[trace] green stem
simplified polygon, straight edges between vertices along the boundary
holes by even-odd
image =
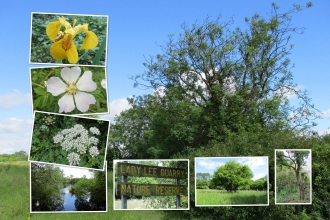
[[[46,88],[45,87],[37,83],[32,82],[32,84],[42,88]]]

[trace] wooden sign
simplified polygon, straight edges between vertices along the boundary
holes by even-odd
[[[122,195],[129,196],[133,195],[138,196],[163,196],[178,195],[182,194],[187,195],[187,186],[185,185],[180,185],[158,184],[145,184],[125,183],[117,183],[116,194],[117,196]]]
[[[183,179],[187,178],[187,171],[185,170],[187,169],[156,166],[143,165],[139,164],[126,163],[122,163],[118,162],[117,164],[117,168],[116,173],[119,175],[130,176],[147,177],[168,178],[179,179]]]

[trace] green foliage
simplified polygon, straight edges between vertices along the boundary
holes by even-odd
[[[58,211],[63,210],[63,204],[64,202],[61,194],[60,193],[60,189],[62,188],[63,174],[62,170],[60,168],[49,165],[43,164],[31,163],[31,201],[32,211]]]
[[[30,160],[34,161],[38,161],[54,163],[68,165],[70,165],[69,161],[67,157],[71,151],[63,149],[59,143],[54,143],[54,137],[60,132],[65,129],[72,128],[74,125],[79,124],[83,126],[87,131],[92,127],[99,128],[100,134],[95,136],[98,140],[98,144],[94,146],[98,147],[99,155],[92,157],[89,152],[89,147],[87,148],[85,153],[80,153],[80,157],[79,166],[84,167],[100,169],[103,169],[105,156],[107,136],[108,132],[109,122],[105,121],[85,118],[72,117],[68,116],[56,115],[52,115],[39,112],[35,112],[34,127],[32,137],[31,149],[30,154]],[[47,124],[47,120],[49,117],[53,118],[51,124]]]
[[[223,186],[227,191],[236,191],[240,187],[247,185],[249,180],[253,177],[253,174],[251,170],[247,165],[243,165],[243,166],[236,162],[236,161],[233,160],[228,162],[225,165],[221,166],[214,171],[214,174],[211,180],[212,184],[215,185]]]
[[[85,65],[100,65],[105,66],[106,51],[102,45],[102,42],[106,39],[107,33],[107,18],[99,16],[89,16],[67,15],[63,15],[65,18],[72,26],[74,19],[77,19],[77,24],[83,24],[87,23],[89,30],[94,32],[98,37],[99,45],[91,50],[86,50],[78,51],[79,57],[78,64]],[[58,21],[58,18],[62,15],[50,14],[36,14],[32,14],[31,45],[31,54],[30,61],[38,63],[56,63],[56,61],[51,57],[50,52],[50,48],[53,43],[48,37],[46,33],[46,28],[49,22]],[[85,37],[85,33],[79,33],[73,40],[78,50],[82,44]],[[61,62],[66,63],[66,59]]]
[[[46,82],[49,78],[54,77],[59,77],[65,83],[60,74],[63,67],[50,67],[46,68],[34,68],[30,70],[31,76],[32,95],[33,101],[33,109],[40,111],[59,113],[59,107],[58,103],[59,99],[63,97],[64,93],[57,96],[53,96],[50,92],[47,92]],[[81,73],[80,78],[84,72],[88,71],[92,71],[92,80],[96,83],[97,87],[93,92],[89,92],[96,98],[96,103],[90,106],[87,112],[83,113],[103,113],[108,112],[107,93],[107,89],[103,88],[101,84],[102,80],[106,79],[105,74],[105,68],[99,67],[87,67],[81,66]],[[83,114],[76,107],[73,111],[67,114]]]

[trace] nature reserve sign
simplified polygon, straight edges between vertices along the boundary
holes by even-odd
[[[140,196],[161,196],[178,195],[182,194],[187,195],[187,189],[185,185],[177,185],[157,184],[144,184],[124,183],[117,183],[117,187],[116,192],[117,195],[124,195],[129,196],[133,195]]]
[[[185,170],[187,169],[156,166],[151,166],[138,164],[126,163],[122,163],[118,162],[117,165],[117,174],[120,175],[131,176],[148,177],[165,178],[182,179],[188,178],[187,177],[187,171]]]

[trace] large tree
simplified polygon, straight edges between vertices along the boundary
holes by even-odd
[[[305,197],[305,190],[307,187],[307,176],[302,172],[303,170],[303,165],[304,167],[307,163],[307,159],[310,155],[310,151],[306,150],[291,150],[289,151],[276,151],[276,159],[277,167],[279,170],[281,166],[284,166],[289,168],[293,170],[295,174],[296,179],[296,183],[299,189],[299,193],[300,195],[299,199],[304,201]]]
[[[238,190],[239,187],[243,187],[249,184],[249,179],[253,178],[253,174],[250,168],[246,165],[242,165],[233,160],[228,162],[224,165],[219,167],[215,170],[211,180],[212,184],[216,186],[220,186],[224,187],[227,191],[234,191]]]
[[[297,6],[291,10],[282,14],[278,12],[278,8],[274,3],[269,18],[264,18],[257,14],[246,19],[247,29],[232,28],[233,21],[221,22],[219,18],[213,21],[208,17],[202,24],[182,25],[183,32],[177,39],[170,35],[169,41],[162,46],[162,53],[146,59],[145,65],[146,69],[145,73],[135,76],[135,86],[155,90],[152,94],[128,99],[132,107],[115,118],[116,124],[112,126],[111,145],[117,148],[125,148],[127,155],[133,158],[168,158],[178,153],[187,155],[191,149],[207,145],[211,142],[224,142],[230,133],[235,133],[245,131],[257,132],[263,130],[271,132],[279,130],[303,131],[314,125],[312,121],[316,116],[314,107],[307,96],[305,91],[299,90],[298,86],[293,82],[292,65],[289,58],[293,45],[290,41],[293,33],[302,33],[305,29],[292,26],[291,21],[291,15],[302,9]],[[288,98],[290,94],[296,95],[301,101],[299,106],[291,106]]]

